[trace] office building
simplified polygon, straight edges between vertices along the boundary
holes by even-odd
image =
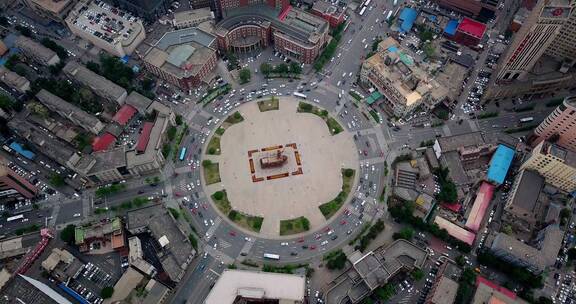
[[[471,304],[529,304],[522,299],[512,291],[500,286],[493,282],[488,280],[481,276],[477,276],[476,283],[476,290],[474,294]]]
[[[315,1],[310,12],[315,15],[320,17],[328,21],[331,27],[335,27],[339,25],[345,21],[345,8],[333,4],[327,1]]]
[[[17,174],[8,167],[4,162],[5,160],[0,161],[0,202],[2,203],[13,202],[19,200],[27,199],[31,199],[36,196],[38,192],[37,188],[21,176]]]
[[[21,51],[24,56],[29,59],[40,64],[47,66],[51,66],[60,63],[60,59],[54,51],[33,40],[30,38],[21,35],[16,38],[15,44]]]
[[[68,119],[76,125],[96,135],[100,133],[105,126],[98,118],[69,103],[57,96],[43,89],[36,95],[36,99],[39,101],[50,110],[57,113],[64,118]]]
[[[573,152],[576,152],[576,96],[566,97],[561,105],[560,105],[541,122],[539,126],[535,129],[534,133],[538,138],[534,141],[538,143],[545,140],[553,139],[556,144]]]
[[[536,171],[545,178],[546,182],[564,191],[569,192],[576,190],[576,153],[549,142],[547,141],[543,141],[535,147],[534,147],[531,153],[522,165],[520,169],[527,169]]]
[[[192,10],[177,12],[174,13],[173,21],[173,26],[177,29],[181,29],[198,26],[199,24],[207,21],[214,20],[214,15],[209,8],[201,8]]]
[[[138,45],[144,40],[146,36],[144,27],[140,19],[98,0],[81,0],[69,14],[66,19],[66,23],[72,33],[77,36],[92,43],[97,47],[105,51],[114,56],[122,57],[132,54]]]
[[[420,106],[427,110],[434,108],[437,104],[447,99],[448,89],[435,80],[424,70],[420,66],[416,65],[414,61],[403,48],[400,43],[395,40],[390,36],[379,43],[377,53],[364,61],[361,69],[360,78],[362,85],[372,88],[379,92],[382,98],[375,104],[392,115],[399,117],[405,116]]]
[[[144,54],[144,65],[147,70],[158,77],[184,90],[189,90],[202,84],[208,81],[217,63],[217,59],[216,50],[212,48],[215,44],[215,37],[197,28],[187,28],[180,30],[166,33]]]
[[[531,233],[536,227],[545,213],[546,205],[538,199],[545,184],[545,179],[538,172],[529,170],[523,170],[518,173],[512,186],[507,200],[504,207],[504,212],[502,216],[502,221],[513,228],[516,232]]]
[[[218,24],[215,33],[217,37],[218,47],[221,52],[248,53],[267,47],[273,44],[276,51],[299,62],[310,64],[318,57],[329,40],[329,23],[321,18],[296,8],[290,7],[284,10],[280,10],[272,6],[257,3],[229,10],[225,19]]]
[[[127,96],[126,90],[113,82],[100,75],[95,73],[87,68],[83,65],[73,60],[71,60],[64,66],[63,71],[71,80],[79,83],[90,88],[95,94],[107,100],[115,103],[122,106]]]
[[[456,32],[453,38],[454,40],[463,45],[474,48],[478,46],[481,42],[483,38],[487,28],[486,24],[470,19],[465,17],[458,25]]]
[[[74,6],[77,0],[24,0],[23,2],[37,14],[42,17],[47,18],[52,20],[63,24],[65,18],[70,11]]]
[[[547,50],[547,54],[554,57],[560,61],[565,60],[570,60],[575,63],[576,59],[576,3],[572,3],[572,10],[570,15],[563,25],[559,33],[555,38],[551,45]]]
[[[542,0],[536,6],[526,20],[526,21],[515,36],[505,55],[501,60],[496,75],[496,82],[506,82],[525,78],[528,73],[532,70],[536,63],[552,44],[570,15],[570,0],[550,0],[546,1]]]

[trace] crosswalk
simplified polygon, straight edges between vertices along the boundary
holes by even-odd
[[[223,249],[225,249],[231,247],[232,245],[228,242],[222,239],[218,239],[218,246]]]
[[[204,241],[209,241],[212,236],[221,223],[222,221],[221,217],[216,217],[216,218],[214,221],[214,225],[211,226],[207,231],[204,238],[206,240]]]

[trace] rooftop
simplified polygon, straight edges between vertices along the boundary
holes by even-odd
[[[177,45],[185,44],[190,42],[194,42],[202,46],[207,47],[211,47],[213,44],[216,37],[204,31],[197,28],[187,28],[179,30],[167,32],[160,38],[154,46],[159,49],[166,51],[170,46]]]
[[[88,130],[101,130],[104,126],[100,120],[94,116],[86,112],[74,105],[49,92],[49,91],[43,89],[37,93],[36,98],[39,101],[51,110],[57,112],[65,118],[69,119],[74,122],[78,122],[80,127],[84,128]]]
[[[40,58],[45,62],[49,61],[57,55],[54,51],[48,48],[32,39],[22,35],[17,37],[15,42],[17,47],[25,49],[25,51],[29,52],[33,52],[34,54]]]
[[[46,304],[72,304],[72,302],[68,300],[47,285],[37,280],[27,276],[21,275],[16,275],[2,290],[0,293],[0,298],[8,303],[23,303]]]
[[[173,19],[175,24],[177,24],[191,20],[202,19],[210,17],[213,17],[213,13],[211,12],[210,8],[200,8],[198,9],[191,10],[176,12],[174,13],[174,17]]]
[[[463,19],[458,26],[458,27],[457,31],[466,33],[466,34],[477,37],[478,38],[482,38],[486,30],[486,24],[476,21],[466,17],[463,18]]]
[[[305,303],[305,287],[306,281],[304,276],[288,274],[261,272],[257,272],[242,270],[235,270],[225,269],[205,300],[205,304],[232,304],[238,296],[254,299],[269,299],[280,300],[280,303]]]
[[[56,14],[59,14],[64,8],[68,6],[68,5],[72,0],[28,0],[30,1],[41,7],[46,10]]]
[[[92,150],[96,152],[105,151],[109,149],[116,141],[116,137],[110,133],[106,132],[105,133],[100,135],[101,136],[94,137],[93,141],[92,142]]]
[[[455,151],[461,148],[473,147],[486,144],[486,142],[482,132],[471,132],[457,135],[449,136],[445,136],[437,138],[438,143],[442,153],[451,151]]]
[[[476,284],[477,288],[472,301],[471,304],[527,304],[527,302],[516,296],[516,294],[511,291],[492,282],[478,275]]]
[[[125,103],[132,106],[141,114],[142,114],[146,113],[149,106],[151,105],[152,101],[146,97],[140,94],[135,91],[132,91],[127,97]]]
[[[83,65],[71,59],[62,70],[71,77],[84,85],[89,87],[95,91],[95,93],[105,98],[109,98],[117,101],[127,94],[125,89],[102,76],[95,73],[90,70]]]
[[[487,179],[497,185],[502,184],[504,181],[509,169],[515,154],[514,150],[506,146],[499,144],[490,162],[490,166],[487,173]]]
[[[115,114],[112,120],[116,122],[121,126],[125,126],[135,114],[138,111],[134,107],[128,104],[124,104]]]
[[[431,299],[431,303],[436,304],[450,303],[454,303],[459,284],[455,281],[445,276],[441,276],[438,282],[433,295]]]
[[[2,81],[7,84],[7,85],[22,91],[30,88],[30,83],[28,79],[24,77],[19,75],[16,73],[9,70],[3,66],[0,66],[0,81]]]
[[[96,161],[89,173],[96,173],[118,168],[121,167],[126,166],[126,154],[124,145],[114,149],[105,151],[97,152],[92,153],[91,155]]]
[[[120,44],[124,46],[132,44],[138,36],[144,29],[138,18],[133,16],[129,13],[110,6],[104,2],[88,0],[81,0],[76,6],[73,11],[69,13],[67,20],[68,26],[73,26],[110,44]]]
[[[144,145],[144,141],[142,142],[142,146],[138,145],[138,150],[126,152],[127,161],[127,165],[129,169],[140,164],[146,163],[153,159],[161,147],[161,141],[163,133],[167,127],[168,123],[168,119],[164,116],[158,115],[154,124],[150,131],[144,150],[141,149]]]
[[[545,184],[545,179],[539,173],[529,170],[522,170],[518,176],[519,179],[517,189],[514,194],[507,203],[505,207],[505,211],[516,215],[523,216],[525,215],[529,217],[539,216],[541,214],[533,214],[539,208],[536,208],[538,203],[540,193]]]
[[[573,152],[555,144],[547,143],[543,145],[543,147],[542,151],[555,157],[561,159],[564,163],[565,164],[572,167],[576,167],[576,152]]]
[[[338,15],[344,12],[344,10],[340,7],[336,5],[334,5],[327,1],[315,1],[313,5],[312,10],[314,10],[322,13],[328,15]]]
[[[438,215],[435,218],[434,223],[438,225],[442,229],[447,229],[448,234],[461,241],[469,245],[473,245],[476,235],[476,234],[465,229]]]

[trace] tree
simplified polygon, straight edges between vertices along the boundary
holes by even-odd
[[[302,111],[307,112],[311,112],[313,108],[314,107],[310,104],[306,103],[300,103],[300,105],[299,106]]]
[[[28,103],[27,107],[30,112],[40,117],[48,117],[49,114],[47,109],[42,105],[39,103],[35,102],[31,102],[29,103]]]
[[[261,73],[267,76],[273,71],[273,69],[271,65],[267,63],[263,63],[260,65],[260,69]]]
[[[212,165],[212,161],[207,159],[205,160],[203,160],[202,165],[202,166],[206,168],[206,167],[210,167]]]
[[[567,255],[569,260],[576,260],[576,248],[570,248],[569,250],[568,248]]]
[[[111,286],[107,286],[102,289],[100,295],[103,299],[106,299],[111,298],[114,292],[114,288]]]
[[[60,233],[60,239],[70,245],[74,244],[75,240],[75,230],[76,226],[72,224],[68,224]]]
[[[222,200],[224,196],[224,192],[222,191],[218,191],[213,194],[213,198],[216,200]]]
[[[565,208],[560,211],[560,223],[561,225],[565,225],[568,219],[569,219],[571,215],[571,211],[569,208]]]
[[[349,178],[353,176],[354,174],[354,170],[352,169],[348,168],[344,170],[344,176]]]
[[[183,121],[183,119],[182,115],[177,114],[175,119],[176,123],[178,126],[182,125]]]
[[[295,62],[292,62],[290,65],[290,72],[294,74],[300,74],[302,71],[301,65]]]
[[[4,110],[8,110],[11,109],[13,104],[11,98],[4,94],[0,94],[0,108]]]
[[[251,73],[249,69],[245,68],[244,68],[240,70],[239,75],[240,79],[240,83],[243,84],[249,82],[251,77]]]
[[[175,139],[177,131],[176,127],[172,126],[170,126],[167,131],[167,137],[169,141],[173,141]]]
[[[63,176],[59,174],[53,173],[50,177],[49,182],[52,186],[56,187],[60,187],[65,185],[65,180]]]
[[[465,259],[463,255],[459,255],[455,260],[458,266],[463,267],[466,263]]]
[[[406,227],[407,228],[402,228],[400,231],[393,234],[393,239],[395,240],[400,239],[411,240],[413,236],[414,232],[414,230],[410,228]]]
[[[412,271],[411,276],[415,281],[419,281],[424,278],[424,273],[423,271],[419,269],[414,269],[416,270]]]
[[[289,72],[289,68],[287,64],[283,63],[277,65],[274,70],[275,72],[280,74],[287,73]]]

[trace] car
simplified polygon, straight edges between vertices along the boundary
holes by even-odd
[[[315,250],[316,248],[316,246],[314,245],[312,245],[308,248],[311,250]]]
[[[323,241],[322,241],[320,245],[323,246],[328,244],[328,242],[329,241],[325,240]]]
[[[344,225],[348,223],[347,222],[346,220],[342,220],[340,223],[340,225]]]
[[[236,236],[236,232],[231,230],[230,232],[229,230],[229,235],[234,236]]]
[[[283,242],[279,245],[283,246],[287,246],[290,244],[287,242]]]

